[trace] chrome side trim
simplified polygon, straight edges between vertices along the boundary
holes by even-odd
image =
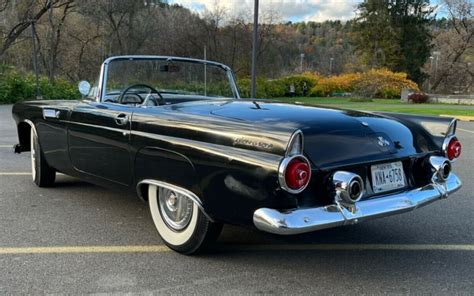
[[[307,208],[283,210],[264,208],[257,209],[254,213],[253,218],[254,225],[260,230],[276,234],[285,235],[299,234],[333,227],[354,224],[365,220],[393,215],[414,210],[440,199],[444,198],[460,189],[463,184],[455,174],[451,173],[445,182],[440,182],[432,183],[423,187],[400,193],[383,196],[357,202],[350,207],[346,207],[336,204],[315,208]]]
[[[193,201],[199,208],[208,219],[212,222],[214,222],[214,221],[206,212],[203,206],[203,204],[199,197],[192,192],[186,189],[166,182],[155,180],[150,179],[146,179],[141,181],[137,184],[136,189],[137,193],[140,198],[140,199],[145,200],[142,195],[141,192],[140,187],[145,184],[150,185],[154,185],[158,187],[166,188],[173,191],[183,195],[187,197]]]
[[[304,156],[302,155],[294,155],[290,157],[285,157],[280,163],[279,167],[278,168],[278,177],[279,183],[281,188],[288,192],[292,194],[297,194],[302,192],[309,185],[311,178],[311,168],[310,170],[310,174],[308,179],[308,183],[303,187],[297,190],[292,189],[287,185],[285,177],[286,170],[288,165],[292,160],[296,158],[300,158],[307,162],[310,167],[311,167],[309,160]]]

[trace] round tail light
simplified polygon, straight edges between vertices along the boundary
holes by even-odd
[[[310,165],[306,158],[300,156],[296,156],[285,160],[282,164],[282,175],[280,179],[281,184],[284,189],[291,193],[298,193],[304,190],[308,184],[310,180],[311,176],[311,170]]]
[[[462,147],[460,141],[455,137],[453,137],[449,142],[449,143],[446,150],[446,155],[450,161],[451,160],[452,160],[460,157],[461,155]]]

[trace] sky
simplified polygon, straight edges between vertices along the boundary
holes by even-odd
[[[362,0],[260,0],[260,10],[264,11],[272,8],[278,12],[283,21],[290,21],[294,22],[305,21],[345,20],[353,18],[356,5]],[[176,3],[195,11],[201,13],[207,10],[212,10],[216,4],[226,9],[229,13],[243,11],[252,11],[254,0],[168,0],[168,3],[172,4]],[[433,0],[431,4],[437,4],[440,0]]]

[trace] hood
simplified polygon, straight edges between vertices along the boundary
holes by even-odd
[[[371,161],[400,158],[429,150],[429,139],[417,135],[407,126],[395,119],[380,115],[355,111],[323,107],[308,106],[262,101],[231,100],[215,102],[211,104],[202,102],[186,104],[178,104],[171,108],[187,113],[206,115],[223,120],[252,126],[262,132],[262,139],[265,139],[265,134],[277,131],[285,131],[289,135],[299,129],[304,133],[304,147],[305,153],[316,167],[329,167]],[[290,138],[286,137],[286,141]]]

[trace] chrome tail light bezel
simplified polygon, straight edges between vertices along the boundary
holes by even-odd
[[[305,156],[301,155],[292,155],[294,156],[287,157],[282,160],[279,166],[278,174],[278,178],[280,186],[282,189],[292,194],[296,194],[300,193],[306,189],[309,184],[311,180],[312,171],[311,170],[311,165],[309,161]],[[305,185],[300,188],[296,189],[289,187],[286,181],[286,171],[288,167],[288,165],[295,159],[299,159],[304,162],[306,162],[309,168],[308,176],[308,180]]]
[[[448,150],[451,142],[454,140],[458,141],[461,144],[459,140],[456,136],[457,135],[452,135],[446,137],[443,142],[442,147],[443,154],[449,161],[454,162],[462,155],[460,154],[459,156],[452,159],[449,159]],[[462,148],[462,145],[461,146]]]
[[[310,161],[304,156],[304,141],[303,134],[301,130],[296,130],[291,136],[287,146],[285,156],[280,163],[278,170],[278,178],[279,184],[281,188],[289,193],[294,194],[300,193],[306,189],[309,184],[311,180],[311,173],[312,175],[311,165]],[[296,189],[289,187],[286,181],[286,171],[289,164],[295,159],[300,159],[308,165],[309,169],[309,173],[308,180],[304,186],[300,188]]]

